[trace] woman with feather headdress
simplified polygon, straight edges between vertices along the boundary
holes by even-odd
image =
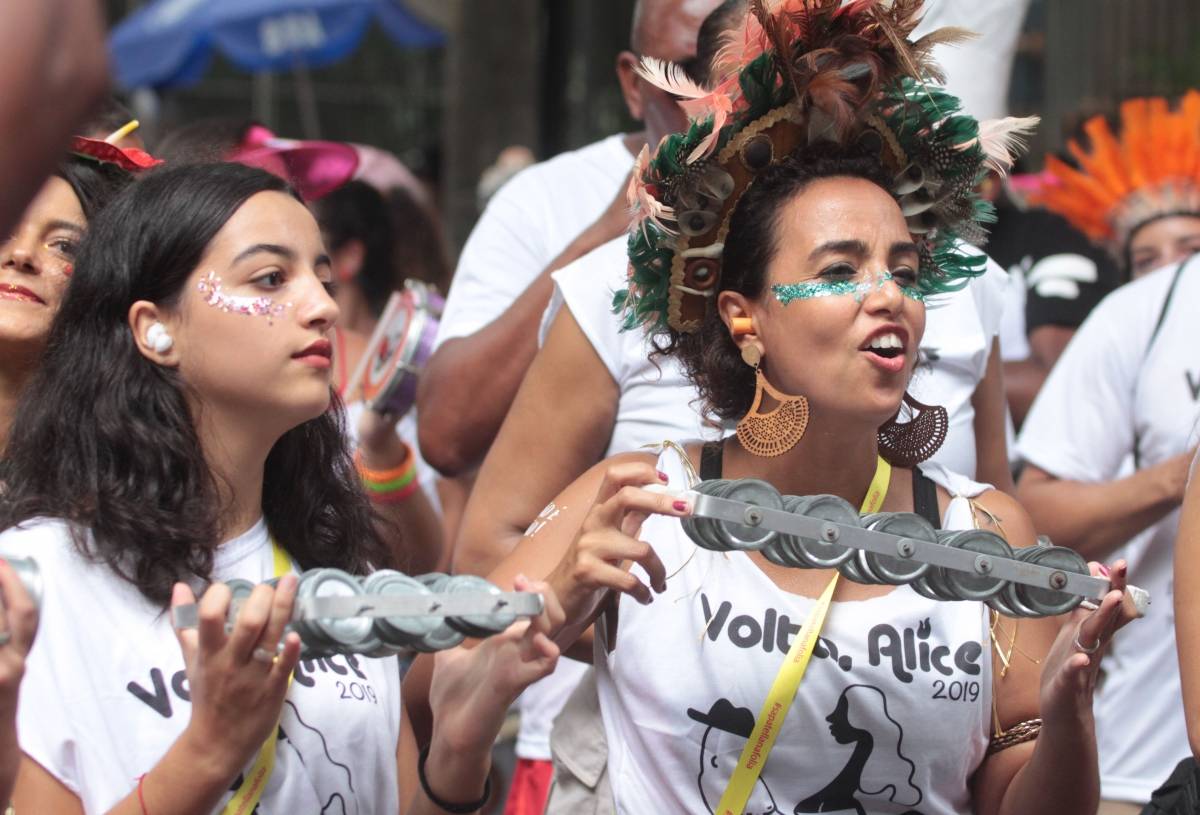
[[[960,243],[980,237],[989,213],[974,185],[988,164],[1006,165],[1020,130],[1012,121],[983,128],[938,87],[927,50],[961,33],[950,30],[910,43],[920,0],[757,0],[722,57],[736,69],[712,89],[677,89],[694,113],[688,131],[670,136],[639,162],[630,198],[640,218],[629,236],[630,281],[615,303],[629,329],[654,333],[662,353],[677,357],[710,412],[738,424],[737,433],[713,445],[667,443],[657,454],[620,455],[592,469],[555,498],[556,514],[535,526],[491,578],[506,585],[522,573],[546,577],[568,615],[556,641],[596,667],[600,706],[609,743],[608,767],[619,813],[834,811],[848,802],[864,813],[1092,813],[1098,800],[1091,704],[1099,651],[1127,617],[1120,607],[1123,566],[1113,567],[1112,590],[1094,613],[1016,622],[979,602],[941,603],[906,586],[862,585],[847,562],[753,540],[744,552],[700,549],[684,529],[692,508],[686,494],[641,489],[685,490],[696,480],[755,478],[820,505],[917,514],[928,527],[985,527],[1020,547],[1033,544],[1033,525],[1013,499],[941,468],[920,465],[945,438],[945,411],[906,396],[925,322],[926,304],[982,272],[982,259]],[[786,666],[805,655],[800,620],[829,611],[802,685],[787,681]]]

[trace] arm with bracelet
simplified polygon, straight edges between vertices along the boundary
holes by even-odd
[[[359,421],[359,447],[355,456],[355,462],[364,490],[378,518],[377,527],[392,551],[394,563],[404,571],[415,574],[437,570],[448,560],[441,521],[417,478],[416,458],[412,450],[395,432],[392,418],[367,408]]]

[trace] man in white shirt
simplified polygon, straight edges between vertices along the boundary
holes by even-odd
[[[616,70],[630,113],[646,127],[641,133],[618,134],[526,169],[497,191],[466,243],[449,292],[436,343],[436,350],[422,376],[418,400],[420,448],[426,460],[446,475],[459,475],[477,466],[491,444],[538,348],[538,325],[554,288],[549,273],[626,232],[629,222],[625,190],[636,152],[686,125],[686,118],[674,98],[635,74],[641,55],[687,64],[696,59],[699,28],[721,0],[640,0],[635,8],[630,50],[619,54]],[[583,671],[583,665],[563,661],[554,675],[532,686],[521,699],[522,727],[517,742],[518,770],[509,811],[528,812],[538,792],[536,775],[548,768],[550,724]],[[486,573],[495,562],[456,563],[456,571]]]
[[[1106,658],[1106,678],[1096,694],[1096,722],[1101,778],[1102,813],[1137,813],[1176,764],[1190,753],[1174,637],[1172,561],[1180,507],[1200,423],[1200,367],[1194,349],[1194,328],[1200,296],[1200,257],[1164,268],[1111,292],[1077,331],[1043,386],[1022,428],[1018,448],[1026,464],[1018,494],[1041,532],[1094,560],[1109,561],[1119,547],[1135,539],[1123,552],[1129,561],[1129,581],[1149,590],[1153,601],[1146,617],[1119,634]],[[1130,455],[1137,464],[1131,475],[1123,467]]]
[[[464,247],[442,317],[436,351],[423,373],[418,400],[420,448],[426,460],[445,475],[459,475],[478,465],[493,440],[537,348],[537,327],[553,289],[548,273],[624,232],[629,222],[623,192],[635,155],[645,144],[656,145],[662,137],[686,126],[686,118],[673,97],[636,75],[640,55],[684,63],[695,58],[699,27],[720,0],[640,0],[635,9],[630,48],[617,57],[617,75],[631,115],[646,126],[643,132],[615,135],[523,170],[495,194]]]

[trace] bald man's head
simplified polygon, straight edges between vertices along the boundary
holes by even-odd
[[[637,0],[634,10],[630,41],[631,49],[640,56],[649,56],[676,62],[683,62],[695,56],[697,49],[697,38],[701,26],[708,15],[721,5],[721,0]]]
[[[663,136],[687,127],[687,118],[674,97],[637,76],[636,69],[640,57],[653,57],[682,65],[691,74],[693,70],[701,28],[707,19],[723,5],[722,0],[636,0],[631,37],[632,51],[621,52],[617,61],[617,73],[628,108],[634,118],[643,122],[646,140],[653,149]]]

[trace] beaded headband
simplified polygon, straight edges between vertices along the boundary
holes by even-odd
[[[817,143],[829,143],[851,154],[874,153],[894,176],[892,188],[919,248],[921,264],[918,288],[924,296],[956,290],[984,270],[986,257],[961,252],[958,241],[981,242],[994,211],[974,189],[988,167],[1004,173],[1036,117],[980,123],[961,112],[958,100],[934,84],[944,79],[928,54],[935,45],[957,43],[971,35],[961,29],[943,28],[911,43],[907,38],[918,23],[923,0],[752,0],[743,25],[732,30],[715,61],[718,80],[711,90],[688,81],[679,67],[656,60],[644,60],[640,70],[647,80],[677,96],[691,120],[688,130],[665,137],[652,157],[646,148],[638,158],[627,194],[635,220],[629,239],[629,286],[615,295],[613,307],[624,314],[624,326],[689,333],[698,329],[719,288],[722,254],[732,214],[745,191],[772,165]]]

